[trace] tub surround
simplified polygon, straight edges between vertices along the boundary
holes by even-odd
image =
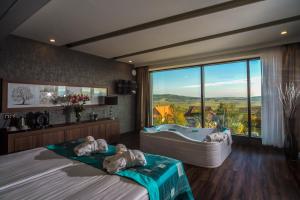
[[[149,153],[157,154],[167,156],[183,161],[184,163],[191,164],[197,166],[211,168],[219,167],[229,155],[231,152],[231,145],[232,143],[230,130],[227,129],[222,132],[226,135],[225,139],[219,142],[206,142],[205,140],[206,136],[213,133],[215,129],[205,128],[200,128],[186,127],[174,124],[168,124],[166,125],[162,125],[155,127],[158,130],[150,131],[146,129],[140,132],[140,146],[142,151]]]

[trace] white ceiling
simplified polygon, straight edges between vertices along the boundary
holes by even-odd
[[[276,45],[293,42],[300,41],[300,21],[282,25],[251,31],[245,33],[241,33],[220,38],[200,42],[182,46],[180,47],[176,47],[135,56],[120,59],[120,61],[126,62],[129,60],[133,60],[137,63],[147,63],[151,65],[155,63],[159,65],[159,61],[169,60],[173,58],[185,57],[196,54],[200,55],[203,54],[209,55],[209,53],[216,53],[221,51],[247,48],[252,47],[252,49],[265,47],[266,46],[273,46],[269,44],[276,44]],[[289,30],[289,37],[282,36],[279,34],[281,30],[285,30]]]
[[[41,9],[28,20],[21,25],[14,33],[14,34],[23,36],[40,41],[47,41],[51,37],[55,37],[58,45],[62,45],[79,40],[132,26],[170,16],[190,11],[198,8],[210,6],[219,3],[227,1],[222,0],[179,0],[131,0],[51,0],[48,4]]]
[[[86,0],[52,0],[15,30],[13,34],[24,37],[43,42],[48,42],[49,38],[54,37],[56,41],[55,45],[62,45],[95,36],[151,21],[201,8],[224,2],[224,0],[163,0]],[[84,52],[108,58],[114,57],[175,43],[206,36],[251,26],[293,16],[300,14],[300,0],[267,0],[265,1],[256,3],[203,16],[140,31],[74,47],[73,49]],[[145,65],[169,59],[232,49],[251,46],[251,47],[274,44],[279,44],[295,41],[300,41],[300,21],[275,26],[196,43],[182,46],[125,58],[119,60],[125,62],[129,60],[133,60],[137,66]],[[279,33],[283,30],[288,30],[288,35],[282,37]]]

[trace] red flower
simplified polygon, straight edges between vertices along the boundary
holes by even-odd
[[[70,95],[68,96],[68,100],[71,104],[75,105],[73,104],[78,104],[82,105],[86,103],[85,102],[90,100],[89,96],[81,94],[73,94],[75,95]]]

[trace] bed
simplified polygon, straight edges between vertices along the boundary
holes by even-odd
[[[105,199],[109,200],[113,199],[138,200],[145,200],[149,199],[147,190],[143,187],[131,180],[115,175],[109,175],[102,171],[93,167],[80,162],[68,159],[57,154],[45,148],[39,148],[3,156],[0,156],[0,199],[81,199]]]
[[[166,124],[148,128],[146,128],[140,132],[140,142],[141,150],[145,152],[158,154],[167,156],[175,158],[180,160],[185,163],[203,167],[212,168],[220,166],[229,155],[231,152],[231,135],[230,130],[227,129],[223,132],[228,136],[223,141],[219,142],[209,142],[205,141],[206,135],[213,133],[216,129],[206,128],[194,128],[182,126],[174,124]]]
[[[132,168],[112,175],[107,173],[101,168],[94,167],[94,164],[98,165],[102,154],[95,154],[85,157],[74,157],[73,147],[79,143],[78,141],[69,142],[30,150],[2,156],[0,156],[0,199],[12,199],[16,200],[21,199],[90,199],[117,200],[131,200],[172,199],[178,195],[189,195],[189,200],[193,198],[183,167],[179,170],[180,161],[156,155],[147,155],[147,166],[138,168]],[[132,173],[136,176],[136,172],[145,171],[149,176],[145,178],[151,180],[153,184],[148,187],[131,178]],[[148,189],[155,186],[155,181],[160,183],[157,187],[157,198],[153,196],[153,191]],[[176,165],[171,165],[168,168],[169,161],[176,162]],[[156,179],[150,176],[151,170],[155,176],[159,175]],[[151,156],[163,160],[160,163],[158,159],[150,160]],[[165,170],[161,169],[161,163],[165,163]],[[166,180],[173,181],[171,186]],[[163,195],[161,191],[165,191],[163,198],[159,198]],[[182,187],[184,180],[186,188]],[[145,177],[142,173],[140,177]],[[177,176],[178,181],[174,181]],[[165,178],[170,176],[172,179]],[[181,187],[179,191],[177,187]],[[114,148],[114,146],[110,145],[109,146]],[[156,163],[159,164],[157,168]]]

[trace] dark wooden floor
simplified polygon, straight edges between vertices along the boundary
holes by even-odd
[[[282,152],[269,147],[257,146],[253,146],[242,144],[234,144],[231,154],[219,168],[211,169],[203,168],[185,164],[185,168],[195,199],[208,200],[228,199],[255,200],[275,200],[279,199],[294,200],[300,200],[300,187],[289,168]],[[139,136],[136,134],[123,134],[120,141],[131,148],[139,149]]]

